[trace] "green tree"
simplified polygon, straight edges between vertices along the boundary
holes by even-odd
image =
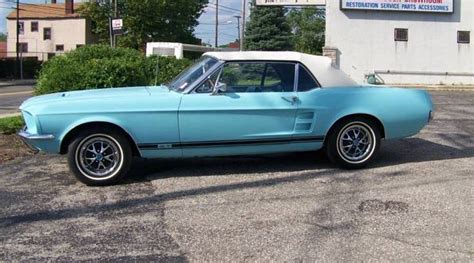
[[[322,49],[325,43],[325,9],[309,8],[303,8],[301,9],[293,9],[287,14],[288,21],[292,29],[294,36],[294,45],[296,51],[318,55],[322,53]]]
[[[198,24],[197,20],[201,14],[208,0],[175,0],[171,1],[157,0],[118,0],[118,9],[119,17],[123,18],[124,22],[124,30],[126,33],[118,38],[118,45],[124,47],[129,47],[137,49],[143,49],[146,42],[157,41],[161,41],[180,42],[198,44],[199,40],[193,34],[195,26]],[[109,39],[109,25],[108,18],[113,15],[111,1],[96,1],[83,4],[80,10],[81,13],[92,21],[92,31],[97,35],[99,43],[108,43]]]
[[[286,9],[282,7],[277,7],[257,6],[254,1],[251,8],[250,19],[246,27],[244,46],[246,50],[254,50],[275,51],[292,50],[293,45],[291,29],[285,16]]]
[[[0,41],[6,41],[7,39],[7,35],[3,33],[0,32]]]

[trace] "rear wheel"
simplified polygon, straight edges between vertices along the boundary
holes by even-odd
[[[69,146],[68,151],[68,161],[70,169],[78,180],[88,185],[94,186],[115,184],[127,174],[130,168],[132,159],[132,152],[131,147],[126,137],[121,133],[112,129],[94,129],[92,130],[80,132],[75,138]]]
[[[331,161],[346,168],[363,168],[375,158],[380,146],[381,139],[380,132],[374,122],[369,119],[363,118],[354,118],[338,122],[328,135],[326,150],[328,156]]]

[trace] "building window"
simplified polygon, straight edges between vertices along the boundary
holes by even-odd
[[[31,32],[38,32],[38,22],[31,22]]]
[[[24,34],[24,22],[19,22],[18,27],[19,34]]]
[[[59,52],[63,52],[64,50],[64,45],[56,45],[56,51]]]
[[[46,40],[51,40],[51,28],[44,28],[43,35],[43,39]]]
[[[394,32],[394,40],[397,41],[408,41],[408,29],[396,28]]]
[[[458,43],[467,44],[471,43],[470,42],[470,31],[458,31],[457,40]]]
[[[28,51],[28,43],[19,43],[19,52],[23,53],[27,53]]]
[[[77,43],[76,48],[80,48],[84,46],[84,44],[78,44]]]

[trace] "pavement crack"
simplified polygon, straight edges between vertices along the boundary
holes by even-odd
[[[432,250],[450,252],[459,253],[468,255],[472,255],[468,251],[464,251],[452,249],[435,247],[430,246],[426,246],[404,240],[398,238],[387,236],[369,233],[364,233],[360,232],[357,234],[377,237],[397,242],[416,247],[424,248]]]

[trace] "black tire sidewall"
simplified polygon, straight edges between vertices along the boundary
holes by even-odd
[[[113,129],[102,129],[98,128],[80,132],[76,135],[72,142],[69,144],[67,157],[70,170],[77,179],[83,183],[90,186],[101,186],[112,185],[117,183],[124,178],[130,169],[132,161],[132,150],[129,142],[125,136],[120,132]],[[96,134],[99,135],[103,134],[109,136],[115,140],[118,144],[122,151],[122,163],[120,168],[116,174],[108,179],[102,180],[94,180],[83,174],[81,170],[78,166],[76,154],[78,148],[85,139]]]
[[[326,151],[329,159],[334,163],[345,168],[349,169],[353,169],[364,168],[369,164],[376,158],[381,142],[381,137],[380,132],[376,124],[371,120],[366,118],[359,117],[355,118],[349,118],[345,120],[338,122],[330,131],[327,138],[326,145]],[[373,150],[371,155],[364,162],[358,163],[352,163],[347,161],[339,154],[338,149],[338,137],[342,129],[343,129],[349,124],[356,122],[362,124],[368,128],[372,131],[374,136],[375,146]]]

